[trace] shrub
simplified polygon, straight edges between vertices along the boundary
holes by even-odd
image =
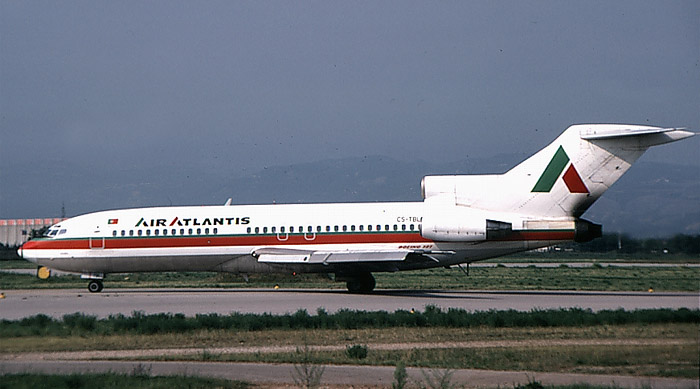
[[[368,353],[368,351],[367,346],[363,345],[354,345],[350,346],[346,346],[346,354],[349,358],[356,359],[363,359],[367,357]]]

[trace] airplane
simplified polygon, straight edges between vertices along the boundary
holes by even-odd
[[[570,241],[587,242],[602,235],[602,226],[580,218],[584,213],[649,147],[676,141],[696,135],[684,129],[620,124],[577,124],[569,127],[549,145],[503,174],[425,176],[421,183],[423,202],[231,205],[231,199],[221,206],[198,206],[156,207],[101,211],[67,219],[50,227],[43,237],[27,241],[18,250],[19,256],[40,266],[80,274],[87,280],[89,292],[102,292],[104,276],[110,273],[183,271],[230,272],[246,276],[252,273],[334,273],[336,281],[345,282],[350,293],[370,293],[377,285],[372,273],[450,267]]]

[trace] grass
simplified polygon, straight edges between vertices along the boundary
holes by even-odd
[[[321,309],[313,316],[304,310],[282,315],[242,313],[235,312],[227,315],[211,314],[198,314],[193,317],[187,317],[183,314],[162,313],[147,315],[137,312],[130,316],[119,314],[100,319],[96,317],[79,313],[64,315],[62,319],[58,320],[42,314],[17,320],[0,320],[0,339],[26,336],[107,335],[132,334],[147,335],[224,329],[246,331],[260,331],[274,329],[355,329],[388,328],[429,328],[433,327],[464,328],[484,326],[494,328],[590,326],[601,325],[679,323],[700,324],[700,310],[678,309],[652,309],[629,311],[621,310],[604,310],[595,312],[578,308],[522,311],[470,311],[454,308],[443,310],[435,306],[427,306],[423,312],[398,310],[392,313],[384,311],[365,311],[343,310],[330,314]]]
[[[647,291],[650,287],[657,291],[700,291],[700,268],[676,266],[672,267],[620,267],[594,266],[585,268],[562,267],[550,268],[508,268],[504,267],[484,268],[471,268],[469,277],[457,269],[434,269],[394,273],[375,273],[378,289],[415,289],[527,290],[638,291]],[[298,275],[272,274],[252,274],[247,282],[235,275],[203,272],[190,272],[168,273],[112,274],[105,279],[105,288],[270,288],[327,288],[344,289],[346,284],[332,281],[327,275],[307,274]],[[86,281],[77,276],[52,277],[47,280],[41,280],[32,275],[7,274],[0,274],[0,289],[86,288]]]
[[[512,341],[532,339],[560,340],[567,339],[697,339],[697,324],[665,323],[663,324],[642,324],[557,327],[496,328],[483,326],[464,328],[432,327],[424,328],[406,328],[358,329],[339,330],[333,329],[293,330],[285,329],[257,331],[219,330],[202,330],[187,332],[146,335],[131,334],[127,335],[81,334],[55,335],[51,336],[39,335],[16,337],[3,337],[0,343],[0,353],[67,351],[102,350],[128,350],[166,348],[197,348],[206,349],[224,347],[277,345],[282,346],[298,346],[301,339],[306,339],[311,346],[392,343],[416,342],[423,343],[435,343],[476,340],[493,341]]]
[[[115,388],[173,388],[177,387],[198,388],[228,388],[235,389],[252,387],[245,382],[220,379],[186,376],[157,376],[153,377],[146,374],[134,374],[130,375],[113,373],[97,374],[93,373],[60,375],[44,374],[31,374],[6,374],[0,376],[0,389],[10,388],[17,389],[51,388],[56,389],[71,388],[103,388],[108,389]]]
[[[524,370],[546,372],[565,372],[659,376],[697,379],[700,366],[698,350],[698,321],[690,323],[643,323],[563,326],[553,327],[496,327],[484,325],[458,328],[442,327],[404,327],[349,329],[273,329],[257,331],[222,329],[164,333],[150,335],[126,334],[113,335],[77,333],[67,335],[2,337],[0,354],[28,352],[158,349],[165,348],[192,348],[202,351],[188,355],[172,355],[156,357],[127,357],[128,360],[176,360],[298,363],[298,355],[294,352],[264,352],[228,353],[221,351],[222,347],[289,346],[293,349],[308,346],[341,346],[335,351],[314,351],[311,355],[315,364],[340,364],[393,366],[400,362],[410,366],[429,368],[467,368],[501,370]],[[411,342],[434,344],[460,341],[490,341],[493,345],[472,347],[456,346],[449,348],[420,348],[388,351],[376,349],[374,345]],[[591,341],[592,344],[543,346],[541,342],[528,344],[532,339],[540,341]],[[673,342],[668,345],[656,342],[646,345],[626,344],[624,340],[652,339]],[[348,349],[361,344],[368,354],[362,359],[348,353]],[[615,345],[596,344],[607,340],[620,341]]]
[[[686,345],[654,346],[630,346],[626,345],[602,346],[518,347],[425,349],[401,350],[390,351],[369,349],[367,357],[360,359],[348,355],[346,351],[321,351],[313,354],[314,364],[370,365],[393,366],[403,361],[407,366],[430,368],[507,370],[524,371],[635,375],[686,378],[698,378],[699,359],[695,343]],[[295,363],[298,357],[294,352],[286,353],[254,354],[218,354],[215,361],[235,362]],[[159,360],[202,360],[201,355],[163,356]]]
[[[379,287],[387,288],[434,289],[518,290],[574,290],[617,291],[647,291],[650,287],[658,291],[700,291],[700,268],[678,267],[663,268],[617,267],[600,266],[584,268],[561,267],[553,268],[538,268],[534,267],[518,268],[497,267],[493,268],[472,268],[468,277],[458,270],[432,269],[428,270],[395,274],[379,273],[375,274]]]
[[[0,269],[36,269],[37,267],[36,265],[30,262],[23,260],[20,259],[16,260],[0,260]]]

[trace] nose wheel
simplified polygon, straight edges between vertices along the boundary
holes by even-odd
[[[92,293],[97,293],[101,292],[103,288],[103,284],[101,280],[91,280],[88,284],[88,291]]]

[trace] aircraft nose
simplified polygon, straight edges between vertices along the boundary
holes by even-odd
[[[24,258],[23,255],[23,245],[20,245],[20,246],[17,251],[17,252],[19,256],[19,257]]]

